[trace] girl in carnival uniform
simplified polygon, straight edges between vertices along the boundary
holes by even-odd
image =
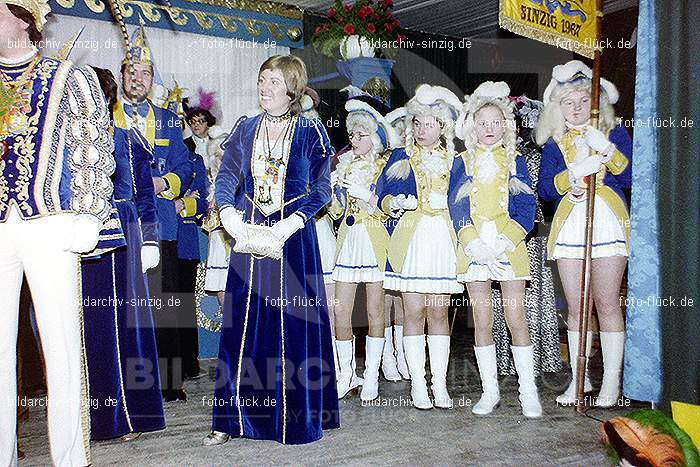
[[[357,283],[365,283],[366,288],[369,331],[366,340],[366,352],[364,380],[360,398],[366,402],[378,398],[378,377],[385,341],[384,295],[383,283],[389,237],[385,224],[386,216],[377,206],[376,181],[386,163],[386,152],[396,143],[393,131],[379,112],[367,103],[357,99],[349,99],[345,107],[348,113],[346,124],[352,149],[340,155],[335,174],[337,183],[330,211],[331,217],[340,221],[333,278],[335,282],[337,303],[335,309],[336,343],[340,373],[338,377],[338,396],[342,398],[358,383],[355,373],[354,344],[351,321]]]
[[[432,380],[432,391],[436,407],[450,408],[454,405],[446,389],[446,377],[449,358],[450,340],[448,318],[449,296],[463,290],[456,277],[456,237],[451,225],[447,204],[450,168],[454,158],[454,125],[460,113],[461,104],[458,98],[446,88],[424,84],[418,87],[415,95],[407,104],[406,148],[394,150],[378,182],[379,207],[389,216],[401,219],[396,223],[389,222],[391,238],[384,284],[385,289],[402,292],[405,316],[403,344],[411,379],[411,395],[415,408],[428,410],[434,406],[428,394],[425,376],[425,341],[424,328],[427,319],[429,333],[428,342]]]
[[[475,351],[483,392],[481,397],[471,410],[476,415],[487,415],[500,403],[500,396],[497,375],[497,359],[493,336],[492,280],[500,282],[504,301],[506,320],[512,335],[512,351],[519,380],[519,396],[523,415],[534,418],[542,415],[534,374],[533,350],[524,309],[525,281],[529,279],[529,262],[524,240],[534,224],[536,201],[531,187],[525,159],[516,151],[516,131],[512,107],[508,100],[510,89],[506,83],[489,81],[481,84],[465,102],[463,118],[458,126],[458,134],[464,139],[466,150],[456,159],[451,172],[449,199],[450,211],[459,240],[458,259],[459,281],[466,282],[473,311],[475,327]]]
[[[526,238],[526,246],[530,262],[530,279],[526,285],[525,300],[525,310],[533,347],[535,376],[549,372],[559,372],[562,368],[562,363],[559,332],[559,322],[551,263],[546,260],[546,249],[548,229],[544,228],[545,219],[538,199],[534,228]],[[537,185],[541,163],[542,148],[534,142],[534,132],[539,115],[544,105],[541,101],[535,101],[524,95],[510,99],[514,104],[514,111],[517,133],[516,149],[525,158],[532,188]],[[494,313],[493,334],[497,355],[499,376],[517,374],[511,352],[508,326],[504,314],[501,290],[492,288]]]
[[[580,305],[580,289],[585,240],[587,176],[597,173],[593,232],[591,286],[592,299],[595,304],[601,330],[600,337],[604,371],[601,389],[595,403],[598,407],[610,407],[616,403],[619,395],[621,370],[625,337],[624,323],[619,300],[620,286],[627,262],[630,230],[629,216],[622,190],[631,186],[632,141],[625,129],[616,122],[613,106],[620,96],[614,85],[605,79],[601,79],[600,113],[600,130],[593,128],[589,122],[591,111],[591,69],[579,60],[554,67],[551,80],[545,91],[543,100],[545,105],[536,130],[536,142],[544,145],[538,188],[542,200],[558,202],[547,247],[548,258],[556,260],[568,306],[568,340],[570,349],[578,349],[579,331],[578,312]],[[570,358],[573,377],[568,389],[556,399],[559,404],[575,404],[577,363],[575,358]],[[585,391],[590,391],[592,387],[586,376]],[[591,339],[590,332],[587,338],[587,355]]]
[[[382,362],[382,372],[388,381],[410,380],[410,375],[405,357],[403,343],[404,315],[403,304],[400,292],[392,291],[386,291],[385,296],[386,325],[385,332],[385,344]],[[407,112],[405,107],[400,107],[390,112],[384,117],[393,128],[397,137],[397,147],[405,147],[406,116]],[[392,327],[392,308],[394,315],[394,323]],[[395,222],[395,218],[389,220]]]

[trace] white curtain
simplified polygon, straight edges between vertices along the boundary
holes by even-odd
[[[189,33],[146,27],[146,36],[152,51],[157,71],[166,87],[173,88],[175,78],[179,85],[187,90],[185,94],[191,96],[190,102],[198,100],[197,93],[198,88],[216,92],[215,100],[219,109],[217,123],[227,132],[233,125],[239,116],[257,107],[256,87],[257,71],[264,60],[272,55],[289,53],[289,48],[232,39],[212,37]],[[118,27],[113,23],[61,15],[55,15],[45,30],[45,54],[50,56],[85,25],[84,30],[69,59],[80,65],[91,65],[112,70],[118,81],[121,64],[125,51]],[[128,26],[130,35],[135,27]]]

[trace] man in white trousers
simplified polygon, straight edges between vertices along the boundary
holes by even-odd
[[[0,0],[0,467],[17,465],[16,413],[17,409],[16,348],[19,298],[23,273],[29,283],[46,364],[48,395],[48,422],[52,461],[56,466],[82,466],[90,464],[88,407],[82,404],[87,393],[83,371],[82,352],[79,254],[93,250],[101,229],[110,212],[110,200],[113,189],[110,176],[114,169],[108,110],[97,79],[91,69],[74,67],[71,63],[42,57],[36,47],[50,9],[46,0]]]

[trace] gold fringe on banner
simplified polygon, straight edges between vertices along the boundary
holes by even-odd
[[[507,15],[504,11],[504,0],[499,0],[499,24],[502,28],[519,35],[579,54],[588,58],[593,59],[596,48],[591,44],[589,45],[580,41],[570,38],[564,35],[546,31],[536,27],[528,25],[518,21]]]

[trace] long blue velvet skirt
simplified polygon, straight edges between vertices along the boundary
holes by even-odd
[[[213,405],[213,430],[227,433],[234,437],[274,440],[284,444],[302,444],[321,439],[324,429],[339,428],[339,411],[330,327],[323,278],[314,222],[310,221],[286,242],[282,260],[254,259],[249,255],[232,252],[228,274],[221,339]]]
[[[153,319],[146,279],[142,272],[141,259],[141,236],[135,204],[129,201],[116,203],[127,243],[127,248],[120,248],[93,260],[84,260],[82,265],[83,287],[84,330],[90,393],[91,438],[95,440],[116,438],[131,432],[145,432],[163,429],[165,425]]]

